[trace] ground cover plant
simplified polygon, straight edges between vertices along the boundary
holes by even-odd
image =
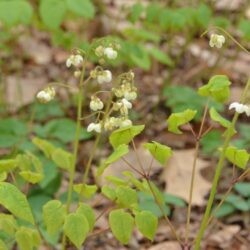
[[[1,151],[0,168],[0,243],[1,249],[85,249],[109,248],[110,243],[114,248],[129,249],[154,249],[169,248],[186,250],[193,249],[223,249],[224,234],[230,235],[230,249],[243,249],[248,246],[249,189],[249,152],[250,80],[248,72],[241,80],[243,84],[234,100],[230,99],[234,83],[232,75],[219,69],[225,49],[236,50],[233,59],[240,53],[249,58],[248,44],[244,42],[248,37],[247,20],[241,17],[237,20],[238,26],[242,31],[242,42],[228,30],[230,20],[221,18],[213,19],[213,9],[205,4],[189,7],[176,5],[156,3],[146,5],[138,3],[125,8],[124,15],[130,26],[115,34],[93,38],[79,43],[62,57],[64,76],[50,79],[32,94],[33,103],[12,111],[8,110],[8,100],[2,97],[0,129],[0,147]],[[35,1],[0,1],[0,19],[9,35],[11,27],[20,24],[41,25],[30,21],[37,15],[52,34],[64,39],[61,28],[67,16],[71,20],[82,16],[87,23],[103,5],[102,1],[65,1],[47,0]],[[216,59],[206,57],[208,69],[195,87],[171,84],[177,73],[187,49],[192,49],[194,39],[205,41],[210,50],[219,55]],[[163,98],[163,102],[153,99],[146,99],[144,110],[140,107],[141,98],[146,97],[149,85],[141,86],[139,80],[153,66],[151,84],[157,87],[157,76],[165,66],[169,69],[161,95],[157,92],[156,96]],[[242,214],[241,231],[232,225],[228,227],[218,220],[231,217],[237,213]],[[184,25],[192,30],[191,34],[184,33],[185,41],[178,46],[177,54],[173,52],[176,34],[184,31]],[[166,41],[161,41],[164,31],[173,34],[166,51],[162,46]],[[209,162],[210,179],[206,181],[200,173]],[[18,6],[28,14],[24,17],[12,6]],[[222,236],[209,238],[209,233],[214,231]],[[14,11],[10,17],[5,15],[4,8]],[[4,49],[6,58],[11,54],[6,43]],[[192,76],[192,71],[185,80],[196,81]],[[175,217],[178,213],[182,215],[179,224]],[[9,36],[5,42],[12,38],[15,44],[18,39]],[[3,65],[3,71],[14,70]],[[165,178],[166,182],[163,186],[160,175]],[[238,246],[231,242],[235,236]],[[218,233],[215,225],[223,228]],[[159,240],[159,230],[164,240]],[[136,23],[143,28],[138,31]],[[137,244],[132,242],[136,238]]]

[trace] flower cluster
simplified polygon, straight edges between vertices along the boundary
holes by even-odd
[[[247,116],[250,116],[250,106],[248,105],[243,104],[236,102],[234,102],[230,104],[229,108],[230,109],[228,110],[235,109],[236,112],[240,114],[245,113],[246,113]]]
[[[109,131],[118,128],[126,127],[132,125],[132,121],[128,118],[129,110],[132,109],[132,105],[131,101],[136,99],[137,95],[137,90],[134,84],[134,72],[123,73],[119,78],[119,81],[117,85],[112,88],[111,92],[115,99],[110,106],[110,108],[104,112],[100,111],[104,108],[103,102],[97,97],[95,95],[91,97],[90,106],[90,110],[97,112],[97,121],[94,123],[90,123],[87,128],[88,132],[94,131],[100,133],[102,129]],[[97,72],[92,72],[92,75],[96,76],[98,83],[98,77],[101,73],[98,68]],[[102,119],[100,117],[102,113]]]
[[[98,46],[95,50],[95,53],[97,57],[102,58],[106,58],[112,60],[116,59],[118,54],[116,50],[116,46],[117,48],[119,47],[115,44],[116,45],[111,45],[111,44],[107,47],[106,47],[102,45]]]
[[[218,48],[221,48],[222,46],[225,42],[225,37],[223,35],[213,34],[212,34],[210,38],[210,39],[209,43],[210,47],[214,47],[214,46]]]
[[[54,88],[52,87],[49,87],[45,88],[46,89],[39,91],[41,92],[38,92],[37,96],[36,96],[38,100],[42,103],[47,103],[54,99],[56,93]]]

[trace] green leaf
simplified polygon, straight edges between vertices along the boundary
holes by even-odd
[[[72,167],[73,155],[70,153],[60,148],[57,148],[52,154],[52,159],[57,166],[63,169],[70,171]]]
[[[68,215],[67,215],[63,229],[65,234],[75,246],[79,249],[85,240],[87,235],[89,231],[89,225],[88,221],[85,216],[79,213],[72,213]]]
[[[110,187],[105,185],[105,186],[102,187],[101,191],[104,196],[111,200],[115,200],[116,196],[116,194],[115,190]]]
[[[6,180],[7,178],[7,173],[5,172],[0,172],[0,182],[2,182]]]
[[[138,190],[142,191],[145,191],[145,187],[141,181],[136,178],[138,177],[135,177],[133,173],[129,171],[125,171],[121,173],[130,181],[128,182],[131,182]]]
[[[100,176],[108,166],[114,162],[115,162],[125,155],[129,152],[128,147],[128,145],[122,144],[118,146],[117,146],[114,151],[104,162],[98,169],[97,172],[97,176]]]
[[[133,38],[133,41],[143,42],[148,41],[156,42],[156,43],[160,41],[160,37],[159,35],[155,33],[142,28],[139,29],[131,27],[129,28],[127,28],[122,31],[123,35],[129,39]]]
[[[10,235],[14,235],[15,232],[18,227],[17,223],[14,217],[12,216],[14,215],[6,214],[2,214],[1,212],[0,217],[0,231],[4,232]]]
[[[162,51],[155,47],[150,47],[148,50],[149,53],[158,61],[170,67],[173,67],[174,65],[174,61],[163,51]]]
[[[237,195],[231,194],[227,196],[226,201],[227,202],[229,203],[236,208],[241,211],[249,211],[249,209],[247,201],[245,200],[241,197]]]
[[[4,241],[0,239],[0,249],[3,250],[8,250],[7,245],[3,242]]]
[[[215,217],[219,218],[224,217],[233,213],[236,209],[234,206],[226,202],[224,203],[223,203],[219,209],[214,213]]]
[[[83,195],[84,197],[88,199],[89,198],[93,196],[96,192],[98,188],[96,185],[79,184],[75,184],[73,187],[74,191],[79,194]]]
[[[138,126],[134,126],[122,128],[116,130],[110,135],[109,140],[113,148],[117,148],[120,145],[124,144],[128,144],[134,137],[142,132],[145,126],[143,125],[136,125]]]
[[[152,241],[156,232],[158,224],[158,219],[155,215],[148,211],[142,211],[135,214],[135,223],[138,229],[144,236]]]
[[[184,110],[186,111],[171,114],[169,118],[167,120],[168,126],[168,130],[171,132],[178,134],[182,134],[178,127],[187,123],[192,120],[195,116],[197,112],[196,110],[186,109],[188,110]]]
[[[95,7],[91,0],[67,0],[67,4],[69,9],[76,14],[80,16],[84,17],[88,19],[92,19],[94,17],[95,13]]]
[[[18,165],[18,161],[15,159],[3,159],[5,160],[0,160],[0,173],[5,172],[9,172],[14,170]]]
[[[128,184],[129,183],[125,180],[116,176],[108,175],[110,176],[107,176],[105,177],[108,182],[118,186],[127,186]]]
[[[47,27],[51,29],[58,29],[60,26],[64,18],[66,11],[66,5],[65,1],[59,0],[42,0],[40,3],[39,8],[39,12],[42,20]]]
[[[4,24],[8,26],[12,26],[16,25],[20,23],[25,24],[29,24],[31,21],[33,13],[33,10],[29,2],[25,1],[15,0],[10,1],[8,0],[4,0],[0,1],[0,19]]]
[[[81,203],[77,209],[76,212],[77,214],[81,214],[85,216],[88,221],[89,227],[89,231],[92,231],[94,227],[95,221],[95,214],[93,210],[89,205]]]
[[[245,169],[249,160],[250,156],[247,152],[246,150],[242,149],[237,149],[236,147],[230,146],[226,149],[226,157],[229,161],[237,166],[242,169]]]
[[[31,171],[20,171],[19,174],[24,180],[30,183],[35,184],[40,182],[44,177],[44,175],[40,173],[36,173]]]
[[[46,157],[50,158],[52,157],[52,153],[56,150],[56,147],[52,144],[50,143],[46,140],[35,137],[32,139],[32,143],[38,147],[45,155]]]
[[[246,40],[250,41],[250,21],[244,18],[242,18],[239,23],[238,26],[238,28],[243,35]]]
[[[216,101],[224,103],[225,102],[228,100],[230,94],[230,90],[229,87],[231,84],[227,76],[223,75],[216,75],[211,78],[207,84],[199,88],[198,93],[202,96],[209,96],[216,100]]]
[[[20,227],[17,231],[15,235],[16,240],[18,244],[20,250],[33,250],[35,246],[36,249],[40,244],[41,240],[38,231],[35,230],[30,228],[24,227]]]
[[[245,197],[250,197],[250,183],[246,182],[239,182],[234,185],[234,189],[240,194]]]
[[[130,240],[134,224],[134,220],[132,216],[127,212],[121,209],[117,209],[119,210],[114,210],[110,212],[109,217],[109,224],[112,231],[112,232],[117,239],[119,241],[123,244],[128,244],[129,240]]]
[[[135,190],[129,187],[119,186],[116,190],[117,203],[122,206],[126,208],[131,207],[138,204],[137,192]]]
[[[163,145],[157,142],[153,141],[152,143],[148,143],[144,144],[144,147],[149,150],[149,151],[155,159],[163,165],[165,165],[167,161],[172,155],[172,151],[170,147]]]
[[[129,20],[133,23],[134,23],[140,18],[142,11],[143,13],[144,8],[142,4],[138,3],[137,3],[135,4],[131,7],[131,9],[129,15]]]
[[[28,202],[24,194],[19,191],[15,186],[9,183],[4,182],[0,182],[0,204],[6,208],[8,210],[14,215],[19,218],[27,221],[31,223],[32,224],[34,224],[34,219]]]
[[[43,206],[43,216],[44,222],[48,232],[48,234],[52,236],[58,233],[61,229],[66,215],[66,211],[65,207],[60,201],[56,200],[51,200]]]
[[[186,205],[186,204],[183,199],[180,198],[176,196],[170,194],[164,193],[164,199],[166,204],[168,204],[180,207],[185,207]]]
[[[226,128],[229,128],[231,126],[231,122],[222,117],[215,109],[213,106],[211,109],[210,107],[209,113],[212,120],[217,122],[222,126]]]

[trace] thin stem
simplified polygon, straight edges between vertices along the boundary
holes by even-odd
[[[83,93],[83,89],[85,73],[86,60],[85,60],[82,67],[82,71],[79,83],[78,103],[77,106],[77,115],[76,128],[74,144],[73,151],[73,156],[72,163],[70,171],[69,184],[69,188],[66,206],[66,213],[69,213],[69,210],[72,198],[73,188],[73,184],[75,173],[75,172],[77,157],[79,143],[81,128],[81,121],[82,113]],[[62,243],[62,249],[66,250],[65,249],[66,245],[66,236],[64,233]]]
[[[190,128],[190,130],[192,134],[195,139],[197,138],[197,136],[194,130],[193,129],[192,125],[189,123],[188,124]]]
[[[196,141],[194,158],[192,168],[191,182],[190,186],[189,195],[188,207],[187,216],[186,226],[185,235],[185,243],[187,244],[189,239],[190,229],[190,222],[191,214],[192,202],[193,194],[195,179],[196,168],[199,150],[200,144],[200,140],[205,122],[206,117],[208,109],[208,104],[209,100],[207,100],[203,114],[201,125],[199,131],[198,136],[195,135]]]
[[[144,174],[138,170],[134,167],[133,166],[133,165],[128,162],[124,157],[121,158],[128,166],[129,167],[136,172],[141,176],[142,176],[143,178]]]
[[[135,153],[137,160],[138,163],[144,176],[145,176],[145,171],[143,167],[140,159],[139,156],[138,152],[133,139],[132,140],[132,145],[135,152]]]
[[[216,29],[221,31],[225,34],[238,46],[245,52],[248,54],[250,54],[250,51],[247,49],[236,40],[232,35],[222,28],[217,26],[213,26],[215,27],[211,27],[211,29]],[[201,37],[208,33],[210,31],[208,30],[207,30],[201,34]]]
[[[191,211],[192,205],[193,191],[194,187],[195,179],[196,168],[198,155],[199,149],[199,141],[197,141],[196,144],[195,149],[195,153],[193,163],[192,169],[191,182],[189,193],[188,209],[187,214],[186,228],[185,237],[185,242],[187,243],[189,239],[190,229],[190,225]]]
[[[229,126],[228,132],[225,139],[220,156],[216,169],[209,198],[207,205],[198,234],[196,238],[194,250],[199,250],[200,248],[201,241],[202,239],[207,226],[207,223],[209,219],[212,206],[215,196],[219,179],[221,175],[221,174],[224,164],[226,150],[230,142],[232,136],[233,136],[231,132],[235,127],[239,114],[235,112],[230,128]],[[241,102],[243,103],[246,97],[250,87],[250,78],[249,78],[241,98]]]
[[[170,228],[171,231],[173,235],[179,243],[181,245],[182,245],[181,241],[174,227],[170,221],[168,217],[164,211],[160,201],[158,200],[157,195],[156,195],[154,190],[149,180],[150,179],[146,179],[147,182],[151,192],[154,198],[154,199],[158,206],[161,211],[162,214],[167,224]]]
[[[147,174],[149,177],[152,169],[154,158],[152,155],[150,163],[148,170],[148,174]]]
[[[49,83],[48,86],[58,86],[71,89],[76,89],[70,85],[64,84],[65,83],[51,82],[53,83]]]

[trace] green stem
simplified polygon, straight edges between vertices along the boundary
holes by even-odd
[[[85,70],[86,60],[83,64],[82,71],[79,84],[78,103],[77,106],[77,114],[76,129],[74,142],[73,151],[73,156],[69,179],[69,189],[67,199],[66,207],[66,211],[67,215],[69,213],[70,205],[72,200],[73,186],[73,181],[74,181],[76,165],[77,157],[79,143],[81,128],[82,107],[83,101],[83,91],[85,72]],[[62,243],[62,249],[65,250],[66,244],[66,237],[64,233]]]
[[[194,250],[199,250],[200,248],[201,241],[202,239],[207,226],[208,221],[210,217],[211,210],[214,200],[217,188],[218,183],[224,164],[226,150],[230,142],[232,135],[231,130],[232,132],[235,127],[235,125],[237,121],[239,114],[235,112],[231,125],[226,136],[220,156],[219,161],[216,167],[216,170],[212,185],[211,191],[210,194],[205,213],[202,220],[201,226],[200,228],[197,236],[195,242]],[[249,78],[241,98],[241,102],[243,103],[244,102],[250,87],[250,78]]]

